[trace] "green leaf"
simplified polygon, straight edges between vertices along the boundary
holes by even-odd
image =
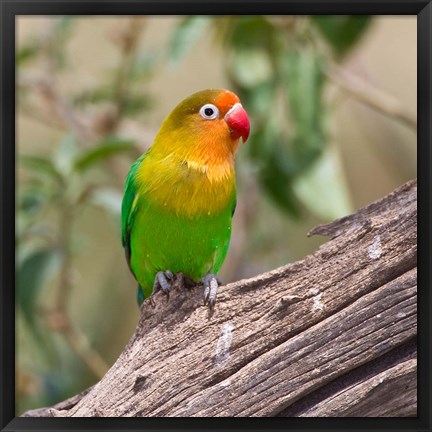
[[[323,66],[321,58],[313,52],[308,50],[300,52],[290,51],[286,57],[285,70],[286,75],[285,84],[292,117],[295,122],[297,127],[306,130],[318,125],[322,109],[322,96],[324,80]]]
[[[16,51],[15,58],[16,64],[18,67],[31,60],[38,54],[40,50],[40,46],[39,46],[34,43],[30,43],[32,44],[27,44],[22,46]]]
[[[271,153],[272,153],[274,144],[278,137],[278,130],[273,127],[271,121],[267,121],[267,122],[259,126],[252,129],[251,134],[249,138],[247,148],[251,157],[258,165],[262,165]]]
[[[117,218],[121,215],[121,209],[123,194],[116,190],[111,188],[98,188],[91,194],[90,201],[93,205],[97,206],[107,211]]]
[[[73,16],[64,16],[58,19],[57,18],[57,22],[55,26],[55,34],[56,38],[64,38],[68,36],[70,32],[75,21],[75,17]]]
[[[79,105],[94,104],[105,101],[112,101],[113,97],[114,97],[113,92],[113,87],[109,85],[101,85],[101,86],[91,89],[83,91],[77,95],[74,99],[74,104]]]
[[[50,337],[43,329],[37,315],[38,300],[50,279],[58,272],[61,262],[61,258],[59,250],[53,249],[44,249],[32,247],[26,247],[20,246],[18,250],[17,259],[17,274],[16,299],[17,305],[24,319],[33,338],[37,341],[37,345],[44,355],[52,356],[53,352]]]
[[[322,59],[312,51],[304,50],[300,52],[290,51],[284,61],[285,77],[285,86],[292,123],[292,130],[290,139],[291,157],[299,172],[309,167],[317,158],[325,147],[326,139],[324,124],[325,118],[325,108],[323,102],[324,76]]]
[[[237,53],[245,49],[255,49],[260,48],[270,53],[274,47],[277,31],[266,18],[258,16],[247,16],[228,21],[230,24],[230,31],[228,31],[225,41],[227,48],[234,48]]]
[[[300,214],[298,203],[292,189],[292,181],[296,172],[293,164],[289,156],[288,147],[285,143],[285,139],[278,128],[270,121],[266,125],[260,128],[251,135],[250,153],[258,168],[258,177],[261,185],[268,196],[284,211],[292,217],[297,218]]]
[[[262,49],[242,49],[233,58],[231,65],[231,69],[233,77],[238,84],[245,88],[252,89],[258,85],[262,84],[271,80],[273,76],[273,71],[268,53]]]
[[[154,65],[155,67],[157,57],[156,53],[152,52],[146,52],[139,55],[135,60],[132,66],[130,73],[130,77],[132,80],[136,80],[149,78],[152,74],[154,70]]]
[[[69,133],[64,136],[60,143],[54,156],[54,163],[57,169],[63,176],[68,177],[72,170],[74,165],[74,161],[76,157],[78,150],[78,144],[76,139],[74,135]]]
[[[26,320],[32,325],[36,323],[36,312],[37,300],[48,280],[58,271],[60,264],[60,252],[56,249],[36,249],[20,260],[19,261],[17,273],[17,302],[21,309]]]
[[[266,120],[271,116],[273,116],[273,111],[275,104],[276,85],[274,81],[271,81],[262,83],[255,86],[248,91],[240,92],[240,97],[244,106],[247,107],[248,113],[255,119],[254,128],[255,129],[258,120]]]
[[[300,211],[297,200],[292,189],[292,178],[283,163],[280,162],[279,155],[275,152],[263,167],[260,172],[260,182],[269,196],[278,206],[292,217],[297,219],[300,215]]]
[[[133,116],[139,114],[144,111],[149,110],[153,105],[153,100],[148,96],[143,94],[135,95],[129,95],[125,98],[124,103],[124,113],[129,116]]]
[[[59,182],[64,181],[61,174],[54,165],[51,160],[42,156],[26,155],[22,155],[19,157],[19,161],[22,166],[28,169],[37,174],[43,174],[47,175],[51,178]]]
[[[168,46],[168,56],[170,64],[173,66],[178,64],[190,50],[193,46],[201,37],[204,32],[209,26],[212,20],[210,17],[202,16],[190,16],[182,20],[175,28],[171,35]]]
[[[353,209],[350,199],[349,191],[338,154],[334,148],[330,147],[314,164],[311,168],[296,178],[293,183],[293,188],[300,201],[310,210],[324,221],[331,221],[346,215],[352,213]]]
[[[67,65],[67,54],[66,45],[71,35],[72,27],[75,22],[75,17],[71,16],[65,16],[56,19],[56,23],[51,41],[52,43],[51,47],[53,58],[57,67],[62,68]]]
[[[24,213],[28,216],[33,216],[39,212],[46,203],[50,195],[48,191],[40,185],[30,183],[24,186],[19,188],[18,195],[18,199],[19,211]]]
[[[98,145],[81,153],[78,158],[75,159],[75,163],[74,165],[75,169],[81,172],[89,168],[94,166],[112,156],[127,152],[134,149],[134,140],[131,140],[113,137],[109,137],[100,142]]]
[[[337,57],[341,57],[348,53],[360,39],[368,28],[371,22],[371,16],[362,16],[315,16],[311,17],[312,22],[330,45]]]

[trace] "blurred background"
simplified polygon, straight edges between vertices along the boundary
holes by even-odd
[[[16,415],[28,409],[54,404],[95,384],[115,361],[135,329],[139,314],[136,299],[136,284],[127,267],[120,239],[120,208],[124,181],[132,161],[149,147],[164,117],[185,97],[204,88],[226,88],[238,93],[251,119],[251,138],[237,153],[238,202],[229,254],[220,275],[224,283],[252,276],[299,259],[312,252],[326,239],[306,236],[312,227],[345,215],[381,197],[416,175],[416,17],[319,16],[181,17],[62,17],[24,16],[17,19],[16,57],[17,89],[17,207]]]

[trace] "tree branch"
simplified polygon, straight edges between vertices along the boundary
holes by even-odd
[[[403,123],[410,128],[416,130],[417,128],[417,118],[413,113],[406,109],[404,105],[395,97],[373,86],[369,83],[341,68],[334,66],[327,69],[326,73],[327,77],[337,85],[344,91],[363,103],[375,110],[387,116],[395,118]]]
[[[416,416],[416,336],[417,182],[412,180],[384,198],[338,221],[315,228],[311,233],[330,236],[331,240],[304,259],[259,276],[222,287],[213,313],[202,305],[202,289],[198,287],[189,290],[180,287],[172,291],[168,302],[161,292],[155,296],[155,307],[148,301],[144,302],[136,331],[116,362],[98,384],[84,393],[53,407],[30,411],[25,416],[292,416]]]

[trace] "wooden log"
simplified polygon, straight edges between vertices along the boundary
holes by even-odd
[[[55,406],[27,412],[24,416],[74,417],[79,416],[415,416],[417,411],[416,390],[416,369],[417,201],[417,183],[414,179],[383,198],[351,215],[312,230],[310,234],[326,235],[331,239],[310,256],[267,273],[221,287],[214,312],[202,305],[202,288],[175,287],[168,299],[161,293],[156,294],[154,307],[149,300],[143,304],[141,316],[135,333],[116,362],[99,383],[81,394]]]

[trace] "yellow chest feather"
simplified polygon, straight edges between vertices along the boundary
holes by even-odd
[[[228,160],[222,163],[204,164],[191,160],[183,160],[168,156],[160,160],[155,161],[150,158],[144,158],[137,172],[137,179],[139,194],[144,193],[148,199],[152,200],[154,204],[173,211],[178,214],[191,216],[200,215],[210,215],[218,213],[224,209],[232,199],[235,192],[235,177],[233,160]]]

